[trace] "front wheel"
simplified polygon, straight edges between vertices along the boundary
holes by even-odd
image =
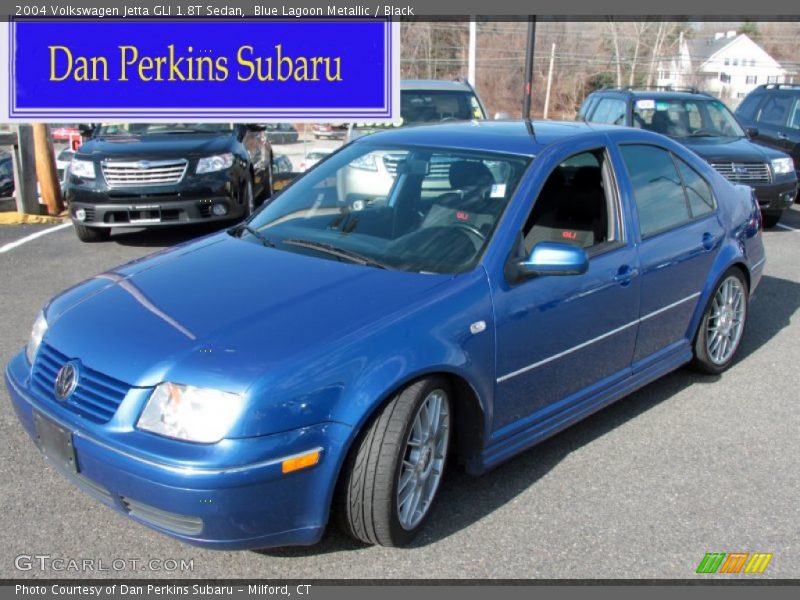
[[[110,229],[106,228],[96,228],[90,227],[77,223],[73,222],[74,227],[76,234],[80,241],[88,243],[92,243],[106,241],[110,238]]]
[[[704,373],[717,374],[726,370],[732,363],[743,336],[748,314],[748,293],[747,284],[741,271],[734,268],[725,273],[718,284],[705,310],[697,332],[694,347],[694,359],[692,365]]]
[[[419,530],[429,514],[443,475],[449,446],[451,423],[451,411],[449,386],[443,378],[433,377],[421,380],[407,387],[388,403],[370,425],[348,462],[339,493],[338,515],[345,531],[351,536],[365,543],[389,546],[401,546],[409,543]]]

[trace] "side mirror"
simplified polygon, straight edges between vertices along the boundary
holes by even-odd
[[[745,132],[748,137],[753,138],[757,136],[759,132],[758,128],[756,127],[751,126],[745,128]]]
[[[582,274],[588,270],[588,256],[583,248],[570,244],[555,242],[540,242],[533,247],[528,258],[524,261],[517,263],[518,271],[525,276],[544,275],[561,276]]]
[[[82,137],[91,137],[95,130],[95,126],[92,124],[82,124],[84,123],[78,125],[78,131]]]

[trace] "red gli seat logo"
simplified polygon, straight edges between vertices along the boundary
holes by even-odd
[[[467,221],[471,218],[470,217],[469,213],[462,211],[457,211],[456,214],[456,218],[461,221]]]
[[[566,239],[573,240],[577,239],[577,233],[573,231],[563,231],[562,233],[562,237]]]

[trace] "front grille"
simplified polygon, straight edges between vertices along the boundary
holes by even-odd
[[[134,187],[152,185],[168,185],[178,183],[183,177],[187,169],[188,161],[184,159],[177,160],[120,162],[112,162],[106,161],[102,163],[103,175],[109,187],[115,188]]]
[[[68,408],[94,422],[102,424],[107,422],[111,419],[130,388],[127,384],[82,365],[79,370],[78,384],[74,392],[62,403]],[[56,399],[54,389],[56,377],[61,367],[71,359],[46,344],[42,343],[37,353],[32,372],[32,389],[41,397],[54,402],[62,402]]]
[[[201,533],[203,528],[203,522],[201,518],[197,517],[168,512],[126,497],[121,497],[122,503],[128,514],[141,520],[161,528],[174,532],[186,535],[197,535]]]
[[[727,163],[717,162],[710,165],[727,179],[737,183],[767,183],[771,181],[771,174],[768,165],[764,163],[739,163],[735,162]]]
[[[456,161],[451,159],[433,158],[430,162],[430,169],[426,179],[431,180],[447,180],[449,177],[450,164]],[[390,175],[395,176],[398,163],[406,158],[406,154],[388,154],[383,157],[384,166]]]

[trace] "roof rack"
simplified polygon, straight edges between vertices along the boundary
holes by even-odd
[[[769,83],[762,86],[765,89],[793,89],[800,88],[800,83]]]
[[[686,92],[684,93],[700,94],[704,94],[707,92],[704,92],[695,87],[678,87],[670,85],[662,86],[652,85],[650,86],[633,87],[629,86],[606,86],[600,91],[607,90],[615,90],[632,92],[649,91]]]

